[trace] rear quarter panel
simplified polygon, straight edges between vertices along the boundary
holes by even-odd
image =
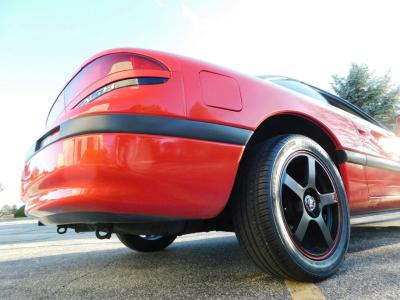
[[[185,89],[187,117],[191,119],[219,123],[255,130],[259,125],[270,117],[282,114],[290,114],[304,117],[320,127],[330,136],[337,149],[343,149],[358,152],[364,152],[364,147],[358,131],[353,122],[354,116],[337,108],[314,100],[268,82],[219,67],[191,60],[183,60],[182,65],[182,71]],[[232,109],[224,109],[207,105],[203,98],[202,89],[198,74],[205,71],[231,77],[239,83],[242,106],[240,112]],[[339,168],[347,193],[352,212],[359,212],[368,210],[368,190],[365,175],[365,166],[342,162]],[[220,95],[221,102],[230,100]],[[229,103],[219,105],[229,107]]]

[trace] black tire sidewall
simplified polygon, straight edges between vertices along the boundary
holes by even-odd
[[[313,277],[325,277],[329,276],[335,272],[343,260],[347,249],[350,235],[349,214],[346,193],[339,173],[336,167],[325,150],[312,140],[306,137],[297,135],[292,135],[276,155],[274,165],[271,173],[270,188],[270,201],[275,228],[284,249],[290,257],[291,260],[304,272]],[[339,204],[339,212],[341,216],[341,225],[339,233],[339,240],[334,251],[330,256],[323,260],[312,260],[299,251],[291,238],[285,223],[281,202],[281,185],[282,175],[288,159],[295,153],[300,151],[307,152],[316,158],[326,169],[329,173],[337,193]]]

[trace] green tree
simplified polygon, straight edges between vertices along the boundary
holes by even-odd
[[[371,72],[366,64],[355,64],[353,63],[346,77],[342,77],[336,74],[332,76],[333,80],[332,87],[336,94],[359,107],[367,113],[375,118],[383,124],[392,129],[395,127],[395,118],[399,113],[400,85],[393,84],[390,72],[388,72],[383,76],[376,76],[372,70]]]
[[[14,213],[14,217],[16,218],[21,217],[26,217],[25,212],[24,213],[25,206],[21,206],[21,207],[17,209]]]

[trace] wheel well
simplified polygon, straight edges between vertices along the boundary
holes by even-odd
[[[338,161],[337,157],[335,144],[330,136],[320,127],[306,118],[294,115],[278,115],[267,119],[257,128],[248,143],[246,148],[257,143],[278,135],[287,134],[300,134],[309,137],[319,144],[329,155],[336,165],[338,165]]]
[[[232,192],[227,204],[223,212],[229,214],[231,217],[232,206],[234,201],[233,198],[238,194],[238,182],[240,179],[243,167],[249,157],[247,156],[248,150],[253,145],[279,135],[290,134],[299,134],[311,138],[321,146],[328,154],[337,167],[339,167],[339,163],[336,151],[336,147],[333,140],[324,129],[317,125],[313,122],[301,116],[284,114],[286,115],[279,115],[268,118],[258,126],[247,144],[239,165],[238,171]]]

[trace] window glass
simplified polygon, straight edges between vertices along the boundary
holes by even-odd
[[[305,95],[314,99],[322,102],[327,103],[327,100],[319,93],[312,88],[307,85],[297,81],[288,79],[273,79],[275,80],[270,80],[274,83],[299,93]]]
[[[329,104],[349,113],[353,115],[368,121],[380,127],[384,128],[380,123],[370,116],[362,111],[358,111],[359,109],[351,107],[354,106],[350,103],[347,105],[328,93],[314,88],[298,81],[285,78],[281,79],[270,79],[270,81],[274,83],[289,89],[310,97],[319,101]]]
[[[336,107],[342,110],[354,115],[363,119],[366,119],[365,116],[362,115],[358,113],[354,110],[347,106],[341,103],[334,99],[327,97],[328,100],[331,105]]]

